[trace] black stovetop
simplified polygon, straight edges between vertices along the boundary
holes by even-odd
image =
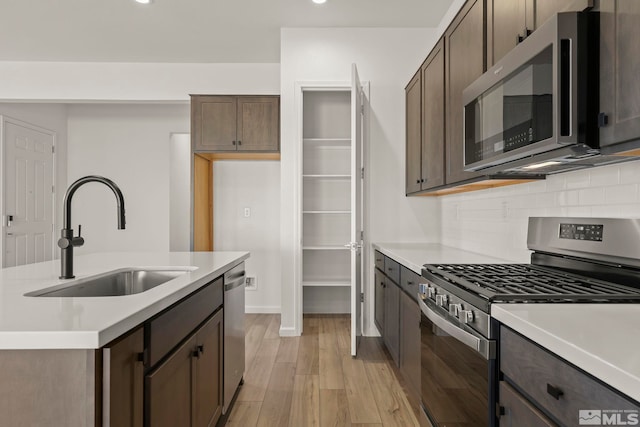
[[[530,264],[428,264],[423,267],[430,274],[474,294],[490,302],[609,302],[640,301],[640,289],[625,285],[594,278],[587,277],[553,268]]]

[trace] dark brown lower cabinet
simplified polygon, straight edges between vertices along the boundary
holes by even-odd
[[[385,289],[385,276],[381,274],[377,269],[374,274],[375,286],[374,293],[375,291],[375,304],[374,321],[376,326],[381,334],[384,334],[384,311]]]
[[[557,425],[550,420],[541,412],[537,409],[521,395],[505,382],[501,380],[499,389],[500,397],[500,401],[504,414],[500,416],[499,427],[517,427],[521,426],[536,427],[556,427]]]
[[[194,427],[206,427],[210,425],[214,425],[221,415],[223,402],[222,389],[223,384],[222,377],[223,323],[223,311],[219,310],[210,320],[201,327],[196,336],[196,344],[199,355],[195,363],[194,396],[195,406]]]
[[[103,383],[108,391],[103,397],[103,420],[108,425],[123,427],[143,427],[143,405],[144,393],[143,389],[144,377],[144,366],[142,357],[144,349],[144,329],[140,327],[129,334],[104,348],[102,353],[103,363]]]
[[[384,299],[384,316],[383,337],[387,348],[397,366],[399,366],[400,340],[400,315],[399,311],[400,297],[400,287],[388,278],[385,278]]]
[[[420,380],[420,350],[420,309],[416,301],[408,296],[405,292],[400,292],[400,370],[404,378],[408,383],[412,393],[417,398],[419,398],[421,385]]]
[[[223,312],[221,308],[185,342],[146,377],[147,409],[146,425],[150,427],[167,427],[184,426],[205,427],[215,424],[221,414],[222,404],[221,380],[222,370],[222,318]]]

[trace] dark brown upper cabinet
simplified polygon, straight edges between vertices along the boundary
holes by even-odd
[[[471,0],[465,4],[445,33],[446,67],[446,147],[446,184],[468,180],[481,176],[479,172],[464,172],[463,108],[462,101],[462,93],[465,88],[482,75],[485,69],[485,9],[483,0]]]
[[[429,55],[421,68],[422,82],[422,122],[423,126],[422,135],[422,190],[434,188],[445,183],[445,65],[444,40],[441,39],[436,45]]]
[[[444,40],[441,39],[436,45],[406,88],[406,133],[407,137],[406,160],[406,195],[444,185],[445,153],[445,67]]]
[[[558,12],[570,8],[572,0],[487,0],[487,63],[489,68],[540,26],[553,15]]]
[[[236,151],[259,152],[277,152],[279,148],[279,96],[228,96],[206,95],[191,95],[191,122],[192,142],[194,151],[205,152],[231,152]]]
[[[638,41],[640,34],[640,2],[630,0],[600,1],[600,29],[601,33],[600,42],[600,101],[601,125],[606,115],[606,124],[600,128],[600,144],[604,147],[629,141],[634,141],[624,145],[620,151],[639,148],[640,128],[640,45]]]
[[[406,195],[422,189],[421,183],[423,179],[421,171],[422,157],[422,116],[421,99],[422,95],[421,84],[421,74],[419,70],[409,83],[405,89],[406,111]]]

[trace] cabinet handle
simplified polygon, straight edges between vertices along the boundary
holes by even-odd
[[[549,394],[557,400],[559,400],[563,395],[564,394],[562,390],[552,385],[547,383],[547,393]]]
[[[522,35],[518,34],[517,37],[517,44],[521,43],[524,39],[524,37]]]
[[[144,352],[140,352],[136,354],[136,361],[139,362],[144,362],[145,357],[144,356]]]
[[[416,180],[416,183],[419,184],[420,183],[420,179]]]
[[[200,353],[197,349],[193,351],[191,355],[193,359],[194,358],[199,359],[200,357]]]
[[[531,35],[532,34],[532,30],[528,29],[530,28],[525,28],[525,37],[527,37]]]
[[[412,281],[407,281],[407,285],[412,285],[415,283]]]
[[[234,141],[236,140],[232,141],[232,145],[236,146],[234,145],[236,145],[236,141]]]
[[[204,352],[204,345],[198,345],[197,348],[197,352],[198,350],[199,354],[203,354]]]
[[[237,145],[241,145],[242,142],[240,140],[236,142],[239,144]]]

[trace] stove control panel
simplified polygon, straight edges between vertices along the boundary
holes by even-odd
[[[601,242],[603,238],[603,224],[572,224],[560,223],[559,239],[565,239],[591,241]]]

